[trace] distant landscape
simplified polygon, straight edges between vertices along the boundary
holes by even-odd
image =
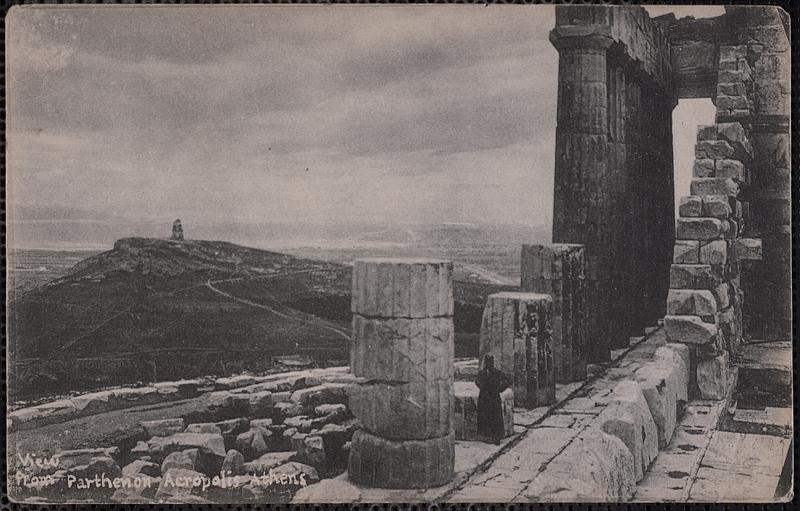
[[[345,229],[281,231],[282,239],[252,241],[254,248],[228,242],[189,240],[179,243],[160,238],[127,238],[117,241],[111,251],[18,249],[9,251],[10,358],[14,366],[10,383],[12,402],[108,386],[212,374],[271,370],[273,356],[303,353],[319,366],[348,363],[350,324],[350,263],[358,257],[388,255],[444,257],[455,261],[456,356],[475,356],[483,302],[489,293],[518,286],[520,244],[548,241],[533,229],[514,226],[487,227],[468,224],[442,224],[430,226],[363,226],[354,234],[352,227]],[[234,238],[248,237],[248,227],[230,231]],[[186,238],[194,237],[189,224]]]

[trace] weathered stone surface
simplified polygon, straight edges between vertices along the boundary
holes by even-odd
[[[122,476],[122,471],[114,459],[108,456],[100,456],[91,457],[85,464],[76,465],[66,469],[66,475],[71,475],[80,478],[92,478],[104,474],[111,479]]]
[[[728,355],[727,351],[722,353],[714,357],[701,359],[697,361],[697,382],[700,392],[702,398],[715,400],[724,399],[728,388],[731,369],[729,366]]]
[[[652,361],[636,371],[636,378],[640,385],[657,428],[658,434],[658,445],[662,448],[669,444],[676,426],[679,403],[685,403],[688,398],[689,372],[689,346],[671,343],[666,347],[657,348]]]
[[[728,243],[724,240],[715,240],[710,242],[701,244],[700,249],[700,264],[722,265],[726,264],[728,260]]]
[[[454,407],[453,424],[456,440],[474,440],[478,438],[477,431],[477,402],[479,391],[478,387],[472,382],[454,382]],[[507,389],[500,394],[503,416],[503,420],[505,436],[513,434],[513,418],[514,396],[512,389]]]
[[[141,425],[148,436],[168,436],[173,434],[182,432],[184,429],[184,422],[182,418],[174,418],[172,419],[167,419],[141,422]]]
[[[442,437],[419,440],[391,441],[371,434],[363,430],[359,430],[353,435],[348,474],[351,481],[365,486],[385,488],[429,488],[444,485],[452,479],[454,468],[454,433]]]
[[[485,355],[490,354],[494,357],[495,367],[512,377],[516,405],[532,408],[553,403],[555,399],[555,361],[551,322],[553,301],[549,295],[533,293],[503,292],[489,295],[483,314],[480,338],[479,357],[482,361]]]
[[[715,177],[715,160],[709,159],[695,159],[693,167],[693,177]],[[693,215],[684,215],[687,216],[695,216]]]
[[[261,391],[248,394],[249,408],[249,415],[252,417],[270,417],[273,413],[272,409],[273,405],[272,393],[269,391]]]
[[[223,433],[220,428],[217,424],[213,423],[193,423],[195,424],[190,424],[185,428],[184,432],[189,433],[219,434]]]
[[[297,453],[294,451],[286,451],[284,452],[271,452],[264,454],[257,459],[245,463],[243,467],[244,472],[247,474],[261,475],[269,473],[269,470],[288,462]]]
[[[376,435],[391,439],[421,439],[444,436],[452,430],[451,421],[453,413],[453,384],[451,379],[434,381],[427,383],[408,383],[375,381],[352,385],[350,389],[350,409],[353,415],[360,420],[366,430]]]
[[[185,503],[188,497],[199,495],[202,490],[202,482],[204,475],[196,471],[178,468],[171,468],[163,477],[155,496],[155,500],[170,502],[181,503]]]
[[[173,435],[165,437],[154,437],[147,441],[148,447],[154,460],[162,460],[169,454],[176,451],[183,451],[187,449],[197,449],[202,453],[209,456],[218,458],[220,463],[225,455],[225,449],[223,437],[217,434],[183,433],[178,433]]]
[[[729,285],[726,283],[722,283],[716,287],[713,292],[715,298],[717,302],[717,309],[720,310],[724,309],[728,307],[730,303],[729,298]]]
[[[307,435],[303,441],[304,445],[303,454],[301,460],[315,467],[320,468],[325,466],[327,461],[326,452],[322,436],[316,435]]]
[[[317,406],[323,404],[347,404],[347,391],[348,385],[341,383],[326,383],[321,385],[295,391],[291,397],[291,401],[299,404],[305,409],[312,409]]]
[[[254,376],[246,374],[242,374],[229,377],[222,377],[215,380],[215,389],[220,390],[228,390],[253,385],[256,381]]]
[[[732,210],[730,206],[730,202],[727,196],[716,196],[711,195],[703,197],[703,216],[724,219],[728,218],[732,214]]]
[[[158,464],[138,459],[133,461],[129,464],[122,468],[122,476],[133,477],[137,474],[141,474],[153,477],[157,477],[161,475],[161,469]]]
[[[683,315],[669,315],[664,318],[666,336],[669,341],[687,344],[694,344],[703,345],[712,342],[717,333],[717,327],[713,324],[703,322],[701,318],[697,316]]]
[[[191,470],[195,470],[197,462],[198,454],[197,449],[186,449],[188,450],[172,452],[165,457],[161,465],[160,475],[165,474],[171,469],[177,468]]]
[[[717,135],[720,140],[725,140],[733,147],[736,152],[752,155],[752,146],[746,135],[744,128],[740,123],[736,122],[737,123],[717,123]]]
[[[710,125],[699,125],[697,135],[697,141],[713,140],[717,140],[717,129],[715,124]]]
[[[591,501],[616,502],[629,501],[636,484],[633,456],[624,443],[619,438],[595,429],[590,429],[582,433],[548,464],[547,468],[523,491],[522,496],[531,501],[559,501],[568,496],[574,495]]]
[[[717,304],[713,294],[709,291],[705,290],[670,289],[667,300],[667,313],[670,315],[691,315],[706,316],[711,315],[717,312]]]
[[[735,240],[735,252],[737,260],[761,260],[763,255],[762,248],[762,243],[761,239],[745,238],[739,238]]]
[[[271,436],[270,432],[261,428],[251,428],[251,429],[236,436],[234,445],[236,449],[243,454],[246,459],[253,459],[258,457],[267,452],[268,448],[267,441],[265,436]]]
[[[717,196],[736,196],[739,192],[739,186],[733,179],[727,178],[696,178],[692,180],[690,189],[692,195],[706,196],[710,195]]]
[[[715,167],[715,174],[712,176],[695,176],[698,177],[708,177],[729,178],[741,181],[745,181],[745,168],[743,163],[737,160],[722,159],[724,160],[716,160]]]
[[[695,264],[699,263],[699,241],[689,240],[676,240],[674,245],[673,256],[673,263],[684,264]]]
[[[681,240],[709,240],[722,238],[726,230],[722,221],[716,218],[678,218],[676,224],[676,237]]]
[[[222,464],[221,470],[224,474],[233,476],[236,475],[241,475],[245,473],[244,468],[245,459],[241,452],[234,449],[232,449],[227,452]]]
[[[715,289],[717,285],[721,282],[721,277],[707,264],[672,264],[670,274],[670,289]]]
[[[635,477],[637,481],[641,480],[650,464],[658,454],[658,436],[657,429],[646,400],[638,383],[631,380],[623,380],[614,387],[607,406],[600,414],[597,419],[599,427],[605,432],[614,436],[623,441],[633,456]]]
[[[680,217],[700,217],[702,212],[702,199],[697,196],[684,196],[680,198],[679,207],[679,213]]]
[[[299,403],[289,401],[287,402],[281,402],[273,404],[273,418],[282,419],[303,414],[304,410],[303,406]]]
[[[368,317],[401,318],[416,318],[446,316],[453,316],[452,285],[452,262],[434,259],[394,259],[369,258],[356,260],[353,269],[353,286],[351,308],[353,313]]]
[[[295,475],[302,487],[320,482],[320,478],[318,472],[314,467],[298,462],[287,462],[273,469],[273,473],[279,477],[284,474],[291,476],[291,475]]]
[[[332,479],[324,479],[318,483],[307,486],[296,493],[291,503],[301,504],[341,502],[342,503],[356,503],[360,501],[362,493],[358,488],[346,480]]]
[[[92,458],[99,457],[108,457],[114,459],[118,457],[120,453],[119,448],[115,447],[103,447],[99,448],[89,448],[59,451],[57,454],[59,459],[58,467],[61,469],[67,469],[74,466],[88,464]]]
[[[723,140],[706,140],[697,142],[695,149],[695,157],[698,159],[716,159],[731,158],[734,156],[735,152],[732,146],[727,142]]]
[[[552,331],[556,382],[568,383],[585,379],[588,353],[588,336],[591,311],[588,304],[588,289],[586,283],[587,262],[584,245],[568,244],[553,244],[549,245],[523,245],[521,257],[521,291],[550,295],[553,301],[552,312],[549,324]],[[518,402],[523,403],[526,395],[517,395]]]
[[[452,317],[415,318],[365,318],[355,313],[352,320],[353,330],[353,344],[351,361],[354,374],[369,379],[375,378],[389,380],[419,382],[452,377],[453,369],[452,361],[454,346],[454,331]]]

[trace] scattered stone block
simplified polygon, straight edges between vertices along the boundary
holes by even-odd
[[[66,469],[66,475],[78,478],[92,478],[104,474],[111,479],[122,476],[122,470],[113,458],[106,456],[96,456],[89,459],[87,463],[73,466]]]
[[[174,418],[172,419],[168,419],[149,421],[144,421],[140,423],[144,430],[147,436],[168,436],[173,434],[182,432],[184,429],[184,422],[182,418]]]
[[[646,400],[638,383],[631,380],[623,380],[614,387],[607,406],[600,414],[597,420],[600,427],[603,431],[622,440],[633,455],[635,477],[637,482],[641,480],[652,462],[658,454],[658,436],[657,429]]]
[[[238,435],[237,436],[234,444],[236,449],[242,453],[246,459],[255,459],[268,451],[267,439],[264,437],[271,436],[270,432],[261,428],[251,428],[251,429]]]
[[[218,378],[214,383],[216,390],[230,390],[255,384],[256,382],[255,378],[251,375],[243,374],[235,375],[235,376]]]
[[[193,423],[195,424],[190,424],[185,428],[184,432],[189,433],[216,434],[222,434],[220,427],[214,423]]]
[[[723,352],[718,355],[713,357],[701,359],[697,361],[697,382],[702,399],[720,400],[725,398],[727,392],[731,370],[729,366],[728,353]]]
[[[300,482],[300,486],[304,487],[308,485],[318,483],[320,479],[318,472],[314,467],[298,462],[288,462],[276,467],[272,472],[279,476],[285,474],[290,476],[294,474]]]
[[[679,217],[700,217],[702,213],[702,201],[701,197],[695,196],[683,196],[679,202]],[[713,160],[708,160],[712,162],[712,172],[713,170]]]
[[[188,450],[172,452],[165,457],[161,465],[160,475],[165,474],[171,469],[176,468],[191,470],[195,470],[199,453],[197,449],[186,449]]]
[[[322,437],[318,435],[308,435],[303,439],[304,446],[303,453],[304,455],[301,460],[306,462],[311,465],[320,468],[325,466],[327,461],[325,448]]]
[[[713,342],[717,334],[717,326],[714,324],[703,322],[701,318],[697,316],[685,315],[669,315],[664,317],[665,325],[665,332],[669,341],[689,344],[704,345]]]
[[[221,471],[225,474],[230,476],[241,475],[245,473],[244,468],[245,459],[242,453],[234,449],[232,449],[227,452],[222,464]]]
[[[272,452],[266,453],[254,460],[244,464],[243,469],[246,474],[259,475],[268,474],[271,469],[286,463],[296,454],[295,451],[286,451],[284,452]]]
[[[360,501],[362,496],[362,491],[357,487],[346,480],[334,479],[324,479],[316,484],[310,485],[298,491],[291,502],[301,504],[306,503],[320,503],[339,502],[356,503]]]
[[[155,495],[155,499],[163,502],[186,503],[188,498],[196,496],[202,491],[202,482],[204,474],[192,470],[177,468],[173,468],[165,473]]]
[[[147,461],[136,459],[129,464],[122,468],[122,475],[128,477],[135,477],[138,473],[152,477],[159,477],[161,474],[161,469],[158,464]]]
[[[249,417],[271,417],[273,412],[272,411],[273,403],[271,391],[261,391],[259,392],[255,392],[248,395],[249,407]]]
[[[347,404],[347,384],[333,383],[324,384],[294,391],[291,397],[291,401],[299,404],[305,409],[312,410],[317,406],[323,404]]]

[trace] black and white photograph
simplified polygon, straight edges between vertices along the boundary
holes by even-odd
[[[44,3],[7,7],[5,22],[7,497],[23,504],[531,503],[769,503],[793,501],[794,465],[791,150],[791,15],[781,7],[762,5],[424,5],[420,4],[104,5]]]

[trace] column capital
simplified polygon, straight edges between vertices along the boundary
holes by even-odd
[[[615,42],[611,35],[609,26],[599,25],[572,25],[570,26],[559,26],[550,31],[549,38],[551,43],[560,51],[566,49],[585,49],[606,50]]]

